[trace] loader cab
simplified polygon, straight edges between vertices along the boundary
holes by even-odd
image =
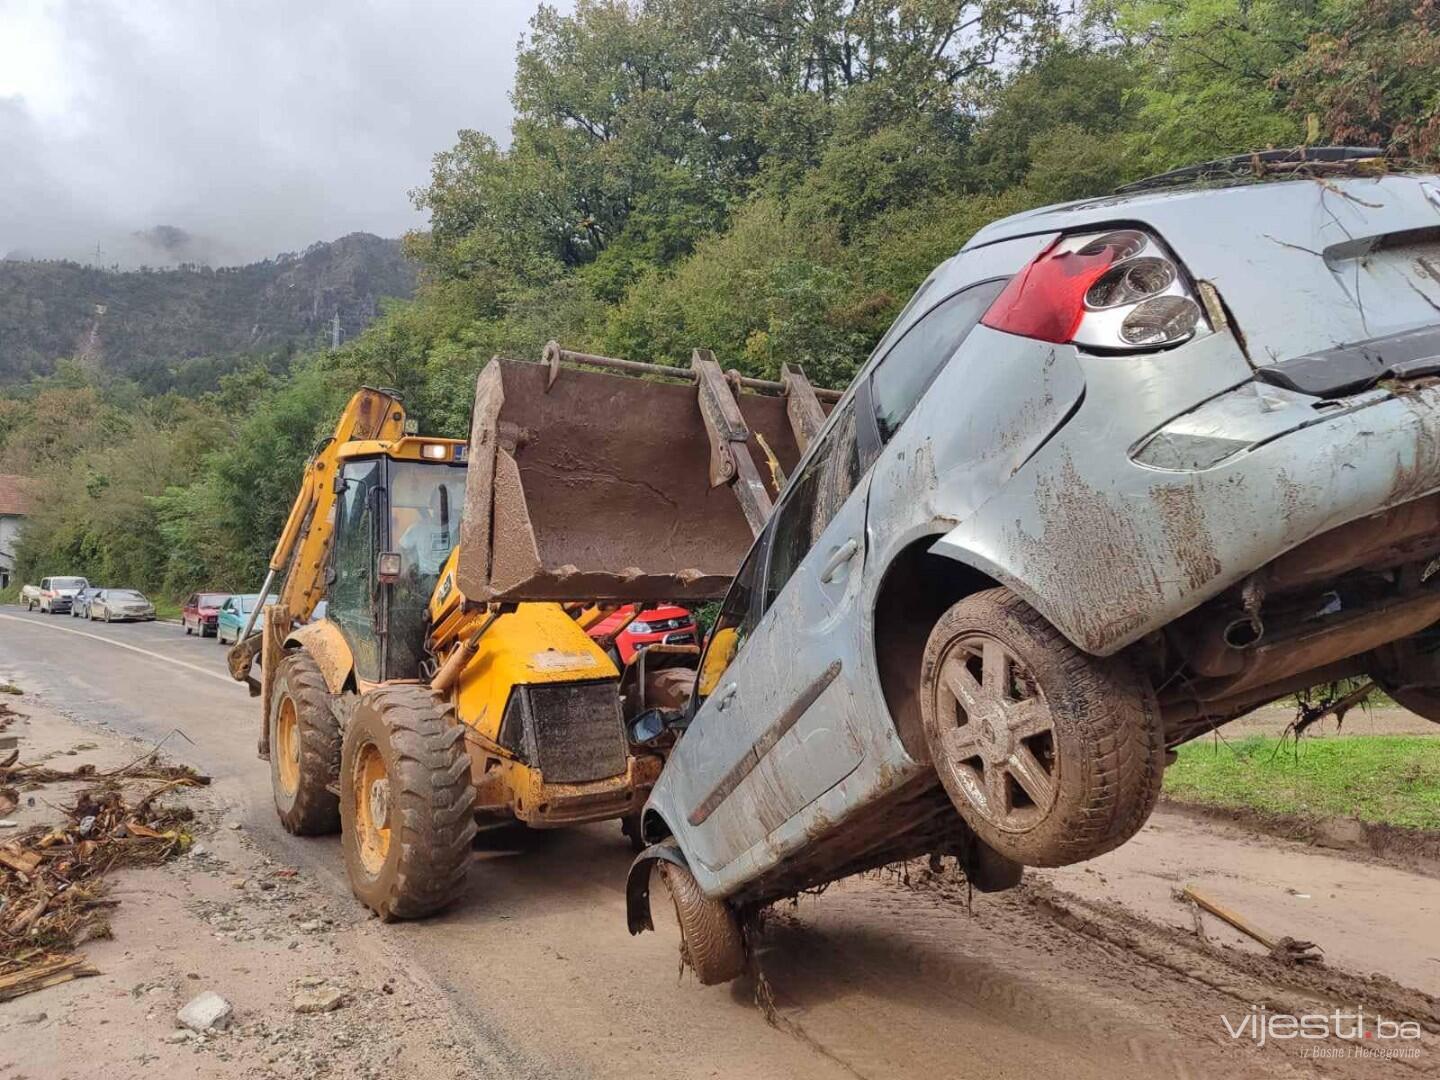
[[[351,650],[357,679],[367,682],[417,678],[424,657],[428,604],[446,559],[458,542],[465,488],[465,442],[406,438],[393,443],[353,444],[354,452],[343,455],[335,481],[336,499],[334,530],[327,581],[328,617],[341,631]]]

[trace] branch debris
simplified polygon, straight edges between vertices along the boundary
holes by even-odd
[[[108,911],[117,902],[105,899],[105,875],[117,867],[161,864],[191,845],[191,810],[157,805],[155,796],[181,786],[198,786],[210,780],[185,767],[164,765],[152,761],[124,769],[126,779],[153,778],[165,781],[131,805],[112,774],[99,786],[83,791],[65,812],[67,821],[56,828],[38,827],[0,846],[0,1002],[73,979],[98,973],[73,951],[87,940],[109,936]],[[67,780],[100,776],[86,765],[68,773],[17,766],[7,770],[13,778],[32,780],[39,774]]]

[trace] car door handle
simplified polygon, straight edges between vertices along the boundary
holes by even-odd
[[[731,704],[737,693],[738,689],[738,684],[733,682],[728,684],[719,690],[715,697],[717,711],[723,711]]]
[[[839,547],[826,562],[822,570],[820,577],[821,582],[825,584],[831,583],[841,568],[857,554],[859,549],[859,543],[857,539],[851,538]]]

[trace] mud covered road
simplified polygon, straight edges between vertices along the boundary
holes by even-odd
[[[759,997],[774,1000],[770,1012],[757,1005],[757,980],[706,989],[681,974],[672,927],[633,939],[625,931],[622,887],[630,853],[615,824],[544,834],[489,834],[477,848],[468,892],[456,909],[427,923],[384,926],[365,918],[350,898],[336,839],[298,840],[280,831],[270,804],[268,766],[256,759],[257,706],[223,671],[223,648],[166,624],[104,625],[7,609],[0,613],[0,675],[24,686],[29,700],[94,731],[157,741],[172,733],[165,752],[216,777],[210,796],[266,859],[295,868],[331,909],[348,912],[369,966],[424,983],[445,1005],[417,1022],[447,1030],[456,1052],[435,1075],[526,1077],[808,1078],[985,1077],[1145,1078],[1438,1075],[1440,1067],[1440,913],[1440,879],[1280,842],[1162,811],[1130,846],[1085,866],[1038,874],[1010,895],[971,897],[948,869],[936,877],[920,863],[846,882],[772,911],[761,939]],[[1271,1013],[1364,1012],[1423,1023],[1423,1037],[1395,1044],[1405,1055],[1378,1063],[1366,1043],[1230,1035],[1260,1005]],[[1193,882],[1267,927],[1321,943],[1330,962],[1317,969],[1281,968],[1244,940],[1207,921],[1209,944],[1195,937],[1190,912],[1170,897],[1172,889]],[[118,1062],[77,1043],[64,1071],[19,1068],[14,1075],[146,1076],[146,1054]],[[134,964],[171,947],[117,918],[117,942]],[[96,978],[0,1005],[0,1029],[9,1010],[62,1007]],[[222,1075],[286,1076],[285,1066],[246,1060],[245,1044],[235,1045]],[[237,1013],[275,1008],[254,988],[235,997]],[[347,1076],[344,1049],[310,1071]],[[429,1075],[400,1058],[392,1075]]]

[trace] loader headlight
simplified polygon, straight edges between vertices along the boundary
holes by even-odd
[[[403,567],[403,562],[401,554],[397,552],[381,552],[378,557],[378,579],[385,584],[392,584],[400,579]]]

